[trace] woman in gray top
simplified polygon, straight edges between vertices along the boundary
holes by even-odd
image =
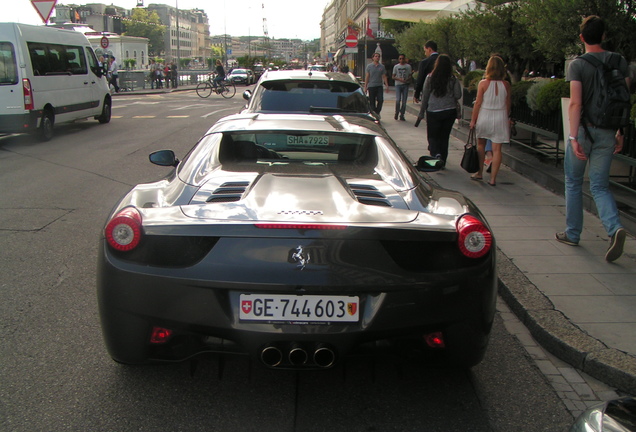
[[[427,128],[427,133],[430,155],[441,159],[445,164],[448,156],[449,138],[453,125],[457,117],[457,108],[458,102],[462,95],[462,88],[458,79],[454,77],[452,64],[450,58],[446,55],[439,55],[435,63],[434,69],[426,78],[423,89],[421,107],[416,127],[420,120],[426,116]]]

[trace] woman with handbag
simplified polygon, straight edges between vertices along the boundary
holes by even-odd
[[[448,156],[449,140],[453,125],[457,117],[457,108],[458,102],[462,95],[462,88],[458,79],[454,77],[452,63],[449,56],[442,54],[437,57],[433,71],[426,78],[423,88],[420,110],[416,127],[420,120],[426,116],[427,128],[427,138],[429,146],[430,155],[440,159],[445,164]]]
[[[506,76],[506,69],[503,60],[498,56],[492,56],[489,60],[486,68],[485,77],[478,85],[478,92],[471,119],[470,128],[475,130],[478,141],[479,167],[478,171],[470,177],[474,180],[482,180],[485,155],[485,146],[488,139],[492,140],[492,161],[490,166],[491,174],[489,185],[496,186],[496,179],[501,164],[502,156],[501,147],[503,142],[509,142],[510,135],[511,94],[509,82],[505,80]]]

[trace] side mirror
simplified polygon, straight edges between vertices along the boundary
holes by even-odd
[[[243,93],[243,98],[248,101],[249,101],[252,95],[252,92],[249,90],[245,90]]]
[[[180,161],[176,158],[175,153],[171,150],[160,150],[150,154],[149,157],[150,162],[156,165],[163,166],[169,166],[176,167]]]

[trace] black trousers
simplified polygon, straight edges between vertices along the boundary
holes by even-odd
[[[430,155],[434,157],[440,155],[442,160],[446,162],[448,156],[449,142],[450,134],[457,115],[457,111],[454,107],[453,109],[436,112],[427,111],[426,115],[427,129],[427,139],[428,139]]]
[[[379,115],[383,105],[383,85],[378,87],[368,87],[368,96],[372,110]]]

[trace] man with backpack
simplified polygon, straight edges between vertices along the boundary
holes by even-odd
[[[579,242],[583,225],[582,186],[587,165],[591,191],[602,223],[611,240],[605,258],[608,262],[616,261],[622,254],[627,232],[621,224],[616,202],[609,188],[609,173],[614,153],[621,152],[623,144],[623,126],[627,125],[629,108],[625,109],[625,94],[629,103],[629,89],[628,66],[626,60],[618,54],[606,51],[600,46],[605,34],[605,24],[599,16],[590,16],[584,19],[580,27],[580,39],[584,43],[586,54],[572,61],[568,69],[567,79],[570,83],[569,126],[570,133],[567,141],[564,166],[566,195],[566,231],[556,233],[556,240],[567,245],[576,246]]]

